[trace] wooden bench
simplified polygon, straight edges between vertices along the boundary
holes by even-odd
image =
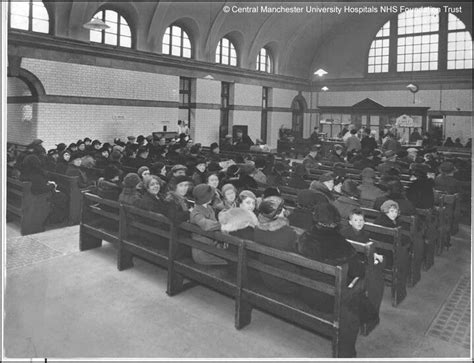
[[[21,181],[11,178],[7,178],[7,221],[11,218],[18,218],[20,222],[20,231],[22,235],[32,234],[42,232],[45,230],[45,223],[49,215],[51,206],[50,202],[51,198],[51,193],[46,193],[38,195],[31,194],[31,182]]]
[[[53,181],[57,184],[57,189],[65,193],[68,197],[68,205],[69,212],[68,221],[69,225],[75,225],[80,223],[81,217],[82,199],[81,190],[78,185],[78,176],[73,177],[53,172],[47,172],[49,179]]]
[[[423,224],[422,228],[423,228],[424,249],[423,254],[423,268],[425,271],[430,269],[434,264],[434,257],[436,252],[438,235],[437,226],[437,222],[439,218],[438,214],[439,212],[436,208],[430,209],[423,209],[417,208],[417,214],[422,220]]]
[[[395,228],[389,228],[366,222],[364,228],[370,234],[370,239],[374,244],[377,251],[385,256],[384,267],[383,273],[386,281],[391,287],[391,296],[392,306],[396,307],[403,301],[407,294],[406,289],[406,277],[408,274],[410,259],[409,257],[408,246],[403,246],[402,241],[402,232],[401,227]],[[387,256],[393,256],[391,265],[387,260]]]
[[[356,283],[352,289],[348,280],[348,265],[334,266],[315,261],[296,254],[278,250],[250,241],[245,240],[239,251],[239,264],[237,285],[238,291],[236,299],[236,327],[240,329],[251,323],[251,313],[253,308],[258,308],[317,333],[330,337],[332,342],[332,356],[335,358],[343,356],[342,350],[347,341],[354,341],[359,329],[358,318],[349,309],[349,302],[357,294],[362,293],[363,283]],[[258,280],[249,277],[252,271],[264,273],[306,289],[311,292],[328,296],[334,301],[329,312],[323,312],[309,306],[298,296],[280,294],[270,289]],[[321,279],[289,271],[264,261],[261,256],[289,264],[313,274],[321,274]]]
[[[83,192],[83,204],[80,228],[80,240],[79,249],[82,251],[100,247],[103,240],[111,243],[118,248],[120,239],[119,229],[120,213],[120,204],[116,201],[104,199],[91,193]]]
[[[405,238],[411,242],[410,247],[410,261],[408,279],[408,286],[411,287],[415,286],[421,278],[421,269],[423,262],[424,241],[422,237],[417,216],[407,216],[401,215],[398,217],[402,230],[402,238]],[[364,213],[366,220],[373,222],[378,217],[381,212],[371,209],[362,207],[361,209]]]
[[[171,237],[175,232],[175,228],[170,220],[166,217],[160,214],[153,212],[144,210],[133,206],[122,204],[120,210],[120,232],[118,258],[118,269],[123,270],[133,266],[133,257],[138,257],[154,264],[168,269],[169,253],[169,245]]]

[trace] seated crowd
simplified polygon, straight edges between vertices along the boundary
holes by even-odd
[[[104,198],[132,205],[168,216],[176,224],[187,221],[207,231],[220,231],[278,249],[301,254],[309,258],[332,264],[349,263],[349,277],[363,277],[365,260],[346,239],[367,243],[370,237],[364,231],[364,215],[360,207],[370,207],[382,212],[375,223],[388,227],[397,227],[399,215],[416,215],[416,208],[428,209],[434,207],[434,188],[450,193],[460,192],[460,180],[465,180],[470,164],[465,166],[461,160],[442,161],[436,151],[411,149],[401,151],[368,149],[346,151],[345,145],[338,145],[327,155],[321,155],[321,147],[316,143],[302,163],[276,159],[274,155],[251,156],[241,152],[231,160],[221,157],[218,143],[211,144],[208,153],[183,134],[181,138],[168,141],[163,137],[128,137],[128,143],[117,139],[112,144],[86,138],[69,145],[62,143],[46,152],[40,139],[33,141],[22,154],[16,155],[10,150],[8,157],[8,176],[32,182],[32,193],[39,194],[57,189],[56,185],[48,180],[47,171],[78,177],[79,187],[90,191]],[[262,273],[262,281],[270,288],[282,294],[300,294],[307,303],[321,310],[328,306],[321,297],[307,296],[307,291],[296,291],[294,286]],[[362,295],[356,303],[360,324],[377,319],[382,294],[377,301],[366,301]],[[196,263],[210,265],[227,264],[224,260],[200,250],[192,250],[192,256]],[[283,186],[299,189],[294,209],[286,206],[280,191]],[[321,169],[323,160],[335,162],[333,170],[321,173],[317,179],[311,178],[312,170]],[[348,177],[345,167],[360,169],[360,180]],[[401,174],[410,174],[410,184],[405,188],[401,180]],[[355,356],[354,340],[346,352],[347,356]],[[94,179],[88,171],[100,169],[99,177]],[[376,254],[377,263],[383,261],[383,256]],[[224,244],[219,248],[229,248]]]

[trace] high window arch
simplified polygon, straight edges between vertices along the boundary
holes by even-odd
[[[465,25],[458,17],[453,14],[442,11],[436,7],[423,7],[409,10],[401,13],[384,24],[377,33],[372,41],[368,56],[367,73],[384,73],[457,70],[464,69],[472,69],[472,37]]]
[[[31,0],[27,1],[9,1],[9,24],[10,28],[49,34],[50,32],[50,18],[47,10],[42,1],[36,1]]]
[[[216,55],[215,59],[216,63],[233,66],[237,66],[238,61],[236,49],[234,45],[230,39],[224,36],[219,42],[216,49]]]
[[[270,51],[265,47],[264,47],[262,48],[261,48],[257,57],[256,68],[259,71],[270,73],[274,72],[273,71],[273,58]]]
[[[163,37],[162,46],[162,53],[165,54],[187,58],[192,58],[192,48],[190,39],[188,33],[181,27],[177,25],[172,25],[167,28]]]
[[[104,30],[90,30],[90,34],[89,38],[91,42],[100,43],[115,46],[130,48],[132,47],[132,35],[130,27],[126,19],[122,15],[115,11],[110,9],[103,9],[96,13],[92,18],[97,18],[105,22],[110,27]]]

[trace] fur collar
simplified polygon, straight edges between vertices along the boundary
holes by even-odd
[[[258,216],[258,221],[259,223],[257,228],[261,230],[268,231],[275,231],[280,229],[284,227],[285,226],[289,226],[289,222],[287,218],[283,217],[279,217],[273,220],[269,220],[269,219],[261,215]]]

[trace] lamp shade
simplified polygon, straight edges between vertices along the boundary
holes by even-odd
[[[418,85],[411,83],[407,85],[406,88],[410,90],[412,93],[416,93],[419,89]]]
[[[324,86],[320,89],[325,92],[329,90],[330,89],[326,86]]]
[[[97,18],[94,18],[82,26],[85,28],[91,30],[104,30],[109,28],[111,27],[101,20]]]
[[[318,69],[318,70],[314,72],[314,74],[319,76],[320,77],[321,77],[329,73],[323,69],[319,68],[321,69]]]

